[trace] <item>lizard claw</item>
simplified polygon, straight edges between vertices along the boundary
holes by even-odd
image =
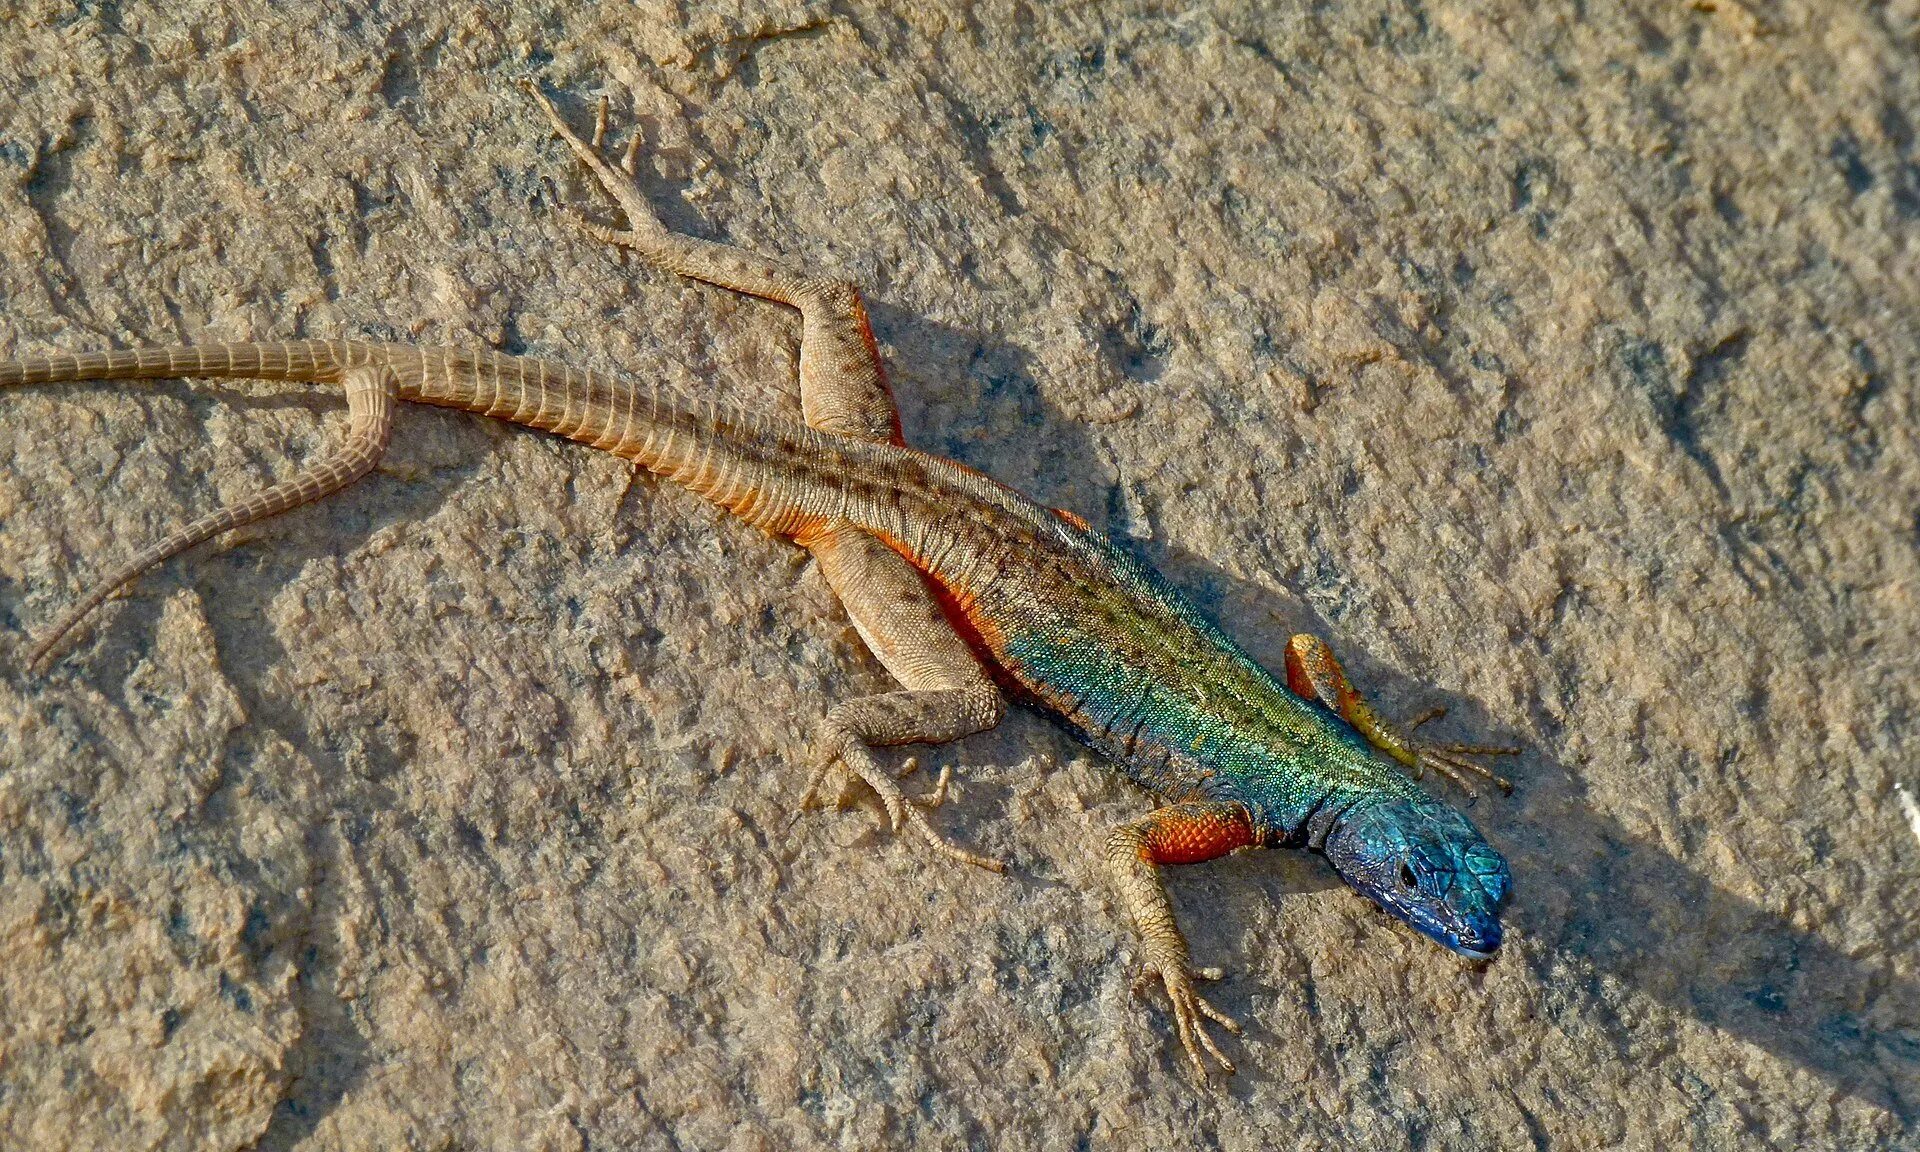
[[[930,811],[938,808],[944,803],[948,796],[952,773],[951,765],[942,767],[936,779],[934,789],[927,795],[911,798],[910,802]],[[916,759],[909,757],[896,778],[903,779],[917,771],[919,766]]]
[[[1170,1004],[1178,1036],[1197,1079],[1203,1083],[1211,1083],[1211,1078],[1201,1049],[1216,1062],[1224,1074],[1231,1075],[1236,1071],[1235,1065],[1220,1049],[1207,1030],[1209,1020],[1237,1036],[1242,1030],[1237,1021],[1213,1006],[1195,990],[1194,979],[1216,981],[1224,976],[1219,968],[1194,969],[1183,958],[1170,954],[1160,954],[1151,952],[1132,984],[1132,993],[1143,998],[1156,980],[1165,988]]]
[[[997,873],[1004,873],[1008,868],[1003,862],[971,852],[944,837],[928,821],[923,813],[945,801],[951,769],[943,768],[934,792],[927,798],[909,798],[900,789],[895,779],[880,766],[863,743],[849,733],[830,731],[822,741],[821,750],[801,802],[802,809],[809,805],[826,775],[837,764],[867,784],[881,800],[892,832],[896,833],[909,826],[934,850],[951,858]]]
[[[1516,755],[1522,750],[1518,747],[1457,744],[1439,744],[1413,743],[1413,750],[1417,759],[1414,774],[1418,777],[1431,770],[1445,777],[1463,790],[1470,802],[1479,798],[1469,776],[1476,776],[1498,788],[1503,795],[1510,795],[1514,789],[1511,781],[1467,756]]]
[[[794,820],[812,808],[819,794],[821,785],[837,763],[837,757],[828,749],[817,747],[811,757],[812,763],[807,784],[795,808]],[[836,797],[835,806],[841,808],[844,797],[844,786]]]
[[[1517,755],[1523,750],[1517,746],[1480,745],[1461,743],[1437,743],[1407,740],[1416,760],[1413,773],[1418,777],[1431,770],[1448,779],[1464,791],[1470,802],[1478,799],[1478,794],[1469,777],[1476,776],[1498,788],[1503,795],[1511,795],[1513,788],[1511,781],[1467,757]],[[1446,714],[1446,707],[1435,707],[1421,714],[1406,725],[1405,730],[1409,735],[1421,726]]]
[[[591,142],[591,148],[597,152],[602,151],[607,133],[611,98],[602,93],[597,103],[594,133]],[[642,140],[642,133],[636,128],[629,140],[617,167],[631,178],[637,172],[637,159]]]
[[[637,127],[616,166],[601,153],[606,138],[609,103],[604,95],[598,100],[592,140],[585,140],[571,128],[545,93],[530,79],[523,79],[521,85],[548,117],[553,130],[618,205],[629,226],[623,230],[599,225],[572,209],[567,214],[574,224],[598,240],[618,246],[644,250],[654,247],[666,232],[634,181],[642,135]]]

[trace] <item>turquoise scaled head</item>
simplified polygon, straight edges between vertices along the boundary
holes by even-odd
[[[1512,888],[1507,862],[1457,810],[1431,797],[1378,796],[1362,799],[1346,810],[1326,837],[1322,851],[1338,874],[1351,886],[1391,914],[1458,954],[1479,959],[1489,958],[1501,945],[1502,930],[1498,914]]]

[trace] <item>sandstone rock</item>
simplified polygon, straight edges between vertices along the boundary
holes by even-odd
[[[1920,78],[1912,3],[1853,10],[1786,0],[1614,6],[1149,4],[424,5],[9,2],[0,39],[0,355],[195,340],[351,336],[524,351],[792,411],[796,324],[784,309],[674,282],[581,239],[560,216],[592,195],[514,81],[542,75],[583,125],[602,86],[646,134],[642,179],[671,224],[845,274],[865,286],[912,439],[1126,535],[1272,663],[1290,629],[1326,634],[1390,713],[1451,704],[1447,732],[1523,742],[1516,797],[1474,810],[1518,878],[1509,949],[1475,970],[1372,915],[1314,859],[1264,852],[1182,871],[1174,885],[1200,960],[1230,969],[1216,1000],[1249,1024],[1226,1092],[1194,1089],[1159,1008],[1127,996],[1133,942],[1096,865],[1103,830],[1148,802],[1032,716],[925,758],[958,769],[943,828],[1014,863],[1008,879],[963,871],[882,833],[870,808],[793,819],[810,725],[830,702],[887,684],[804,556],[583,448],[454,412],[403,410],[389,461],[353,490],[170,564],[98,614],[47,676],[17,668],[27,638],[140,541],[296,470],[344,419],[339,398],[288,386],[199,382],[19,389],[0,399],[0,1144],[9,1148],[1920,1147],[1920,856],[1893,789],[1916,784],[1920,468],[1913,381],[1920,362]]]

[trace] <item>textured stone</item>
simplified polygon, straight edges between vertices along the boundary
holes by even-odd
[[[1249,1024],[1226,1092],[1194,1089],[1159,1008],[1128,997],[1132,941],[1096,865],[1103,830],[1147,801],[1031,715],[924,759],[958,768],[942,828],[1014,863],[1008,879],[957,869],[879,831],[871,808],[792,819],[810,726],[830,702],[886,685],[803,555],[583,448],[458,413],[405,409],[382,471],[346,493],[171,564],[98,614],[48,676],[18,670],[26,639],[141,540],[297,469],[344,422],[340,399],[290,386],[200,382],[20,389],[0,402],[0,840],[0,1144],[9,1148],[1920,1147],[1920,855],[1893,788],[1917,785],[1920,291],[1919,10],[1755,0],[1592,6],[1442,3],[578,5],[6,2],[0,46],[0,354],[196,340],[352,336],[521,350],[794,412],[792,315],[637,268],[565,228],[558,208],[591,195],[514,80],[542,74],[582,125],[602,84],[647,134],[641,178],[670,223],[850,276],[866,287],[912,439],[1127,535],[1271,663],[1291,628],[1326,634],[1392,714],[1448,703],[1447,732],[1521,741],[1517,794],[1473,813],[1515,865],[1511,944],[1478,970],[1374,916],[1314,859],[1262,852],[1182,871],[1174,885],[1200,960],[1230,969],[1215,1001]]]

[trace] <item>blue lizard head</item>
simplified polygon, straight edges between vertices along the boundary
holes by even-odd
[[[1323,852],[1338,874],[1350,885],[1396,917],[1459,954],[1484,960],[1500,947],[1503,931],[1497,915],[1512,886],[1507,862],[1456,809],[1432,798],[1384,796],[1362,800],[1347,810],[1324,841]]]

